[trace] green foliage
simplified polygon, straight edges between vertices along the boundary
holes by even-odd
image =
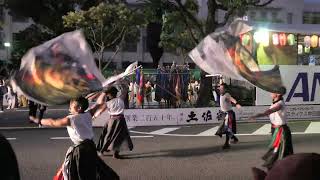
[[[144,0],[145,5],[144,10],[147,22],[161,22],[163,26],[160,45],[173,53],[178,48],[183,50],[183,52],[188,52],[193,48],[209,33],[213,32],[216,28],[224,25],[235,16],[242,16],[250,7],[257,6],[263,6],[273,1],[271,0],[208,0],[208,16],[203,19],[198,19],[199,6],[197,0],[186,0],[183,5],[181,0],[168,1],[166,0]],[[218,9],[226,11],[225,20],[224,22],[219,22],[215,19],[215,15]]]
[[[87,10],[73,11],[62,17],[63,21],[64,27],[74,29],[81,29],[85,34],[87,39],[89,39],[91,44],[93,48],[99,55],[99,68],[103,57],[103,53],[106,48],[110,48],[123,42],[126,38],[130,38],[130,41],[137,40],[139,30],[139,26],[144,22],[141,20],[141,16],[135,11],[130,9],[123,3],[100,3],[99,5],[92,7]]]
[[[126,5],[122,3],[116,4],[110,4],[100,3],[98,6],[92,7],[86,11],[81,10],[79,11],[73,11],[62,17],[64,26],[68,28],[81,29],[83,30],[88,38],[97,45],[104,45],[105,47],[109,47],[115,44],[119,43],[122,37],[128,34],[137,33],[139,25],[137,21],[138,17],[136,13],[129,9]]]
[[[142,12],[147,23],[162,23],[162,16],[165,12],[166,11],[171,11],[173,10],[173,6],[171,6],[170,1],[164,0],[141,0],[141,1],[143,4]]]
[[[181,12],[177,4],[170,1],[164,0],[144,0],[143,12],[146,18],[147,23],[151,23],[155,22],[163,24],[162,31],[160,38],[161,39],[160,46],[162,47],[167,51],[172,52],[176,54],[180,54],[181,50],[184,52],[191,50],[195,45],[194,41],[190,37],[189,31],[191,31],[195,34],[195,36],[199,37],[199,34],[194,27],[194,26],[191,22],[191,25],[184,21],[190,21]],[[199,10],[199,7],[196,1],[192,0],[187,0],[184,5],[192,15],[196,16]],[[179,51],[176,49],[179,48]]]
[[[232,12],[234,15],[243,16],[248,9],[254,7],[261,7],[266,5],[267,4],[271,3],[274,0],[215,0],[224,7],[226,8],[226,11],[234,11]]]
[[[61,18],[64,15],[68,12],[74,10],[76,4],[83,9],[87,9],[92,6],[98,4],[101,0],[70,0],[66,1],[46,0],[5,0],[5,5],[11,15],[16,15],[24,17],[28,17],[32,18],[33,22],[36,23],[26,29],[16,34],[14,39],[12,43],[12,47],[11,60],[12,61],[11,68],[18,69],[20,65],[20,60],[27,50],[44,42],[68,30],[64,28]]]
[[[5,4],[9,9],[11,14],[15,14],[20,16],[32,18],[35,23],[45,26],[50,29],[57,34],[57,35],[65,31],[61,19],[62,16],[75,9],[76,6],[81,7],[81,9],[87,9],[92,6],[99,4],[100,2],[104,2],[104,0],[59,0],[61,1],[53,0],[5,0]]]
[[[179,19],[183,18],[180,12],[172,12],[170,13],[166,13],[164,16],[163,27],[161,35],[161,40],[160,45],[166,49],[170,51],[174,51],[175,49],[179,48],[186,52],[191,50],[191,49],[195,47],[195,43],[190,36],[189,31],[193,31],[191,32],[198,38],[200,38],[200,34],[196,29],[195,27],[189,26],[184,22],[183,21],[179,21]]]
[[[244,9],[249,8],[246,6],[244,6],[244,3],[248,3],[246,2],[251,1],[253,0],[218,0],[218,2],[222,4],[224,6],[230,9],[235,8],[237,8],[239,11],[239,8]]]

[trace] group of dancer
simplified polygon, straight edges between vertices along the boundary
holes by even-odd
[[[112,86],[105,91],[96,95],[97,99],[96,104],[89,108],[89,100],[83,96],[70,101],[69,109],[70,115],[59,119],[42,119],[41,124],[45,126],[59,127],[66,126],[69,136],[74,144],[68,150],[63,164],[61,170],[64,180],[85,179],[119,179],[118,175],[100,159],[99,155],[103,155],[105,152],[112,151],[114,158],[118,159],[122,158],[119,153],[122,146],[126,143],[129,150],[133,150],[133,144],[131,140],[124,116],[124,103],[122,99],[116,95],[118,91],[116,87]],[[110,118],[107,122],[99,139],[98,145],[96,146],[93,140],[94,136],[92,125],[92,121],[104,111],[108,111]]]
[[[124,111],[125,107],[123,99],[117,95],[118,91],[116,87],[112,86],[103,92],[97,93],[89,98],[83,97],[79,97],[70,101],[69,109],[70,115],[59,119],[46,118],[41,120],[41,125],[46,126],[59,127],[66,126],[68,133],[73,144],[67,151],[60,173],[64,180],[85,179],[119,179],[117,173],[107,166],[99,156],[103,155],[107,152],[112,151],[114,158],[119,159],[123,157],[120,154],[120,148],[122,151],[124,144],[129,151],[133,150],[133,145],[124,116]],[[263,158],[265,160],[264,167],[271,169],[276,161],[294,153],[293,149],[290,129],[287,124],[286,107],[283,98],[283,94],[271,93],[271,97],[273,101],[272,105],[266,111],[251,116],[250,120],[255,121],[256,117],[270,116],[271,126],[271,131],[272,137],[269,149]],[[222,149],[230,149],[230,143],[238,143],[239,139],[236,136],[236,120],[235,113],[232,109],[232,104],[235,104],[238,109],[242,106],[227,91],[227,85],[223,83],[219,85],[221,111],[225,114],[223,122],[215,135],[222,137],[224,133],[226,137],[225,142]],[[108,111],[110,117],[103,129],[96,146],[93,140],[94,136],[92,124],[92,121],[104,111]],[[89,108],[89,99],[96,98],[96,102],[93,106]]]
[[[69,109],[70,115],[60,119],[43,119],[41,124],[45,126],[51,126],[55,127],[66,126],[70,137],[74,144],[67,152],[62,170],[64,179],[78,179],[72,177],[83,177],[79,179],[97,179],[94,177],[106,175],[115,179],[119,178],[116,173],[99,158],[99,155],[103,155],[107,152],[112,151],[115,159],[123,158],[119,154],[121,145],[125,145],[131,151],[133,146],[124,116],[124,103],[122,99],[116,95],[118,91],[116,87],[112,86],[104,92],[91,97],[91,99],[98,97],[95,105],[88,109],[89,106],[88,99],[84,97],[80,97],[71,101]],[[257,118],[265,116],[270,116],[272,137],[269,149],[263,157],[265,161],[264,166],[270,170],[276,161],[294,153],[293,150],[290,129],[287,124],[286,107],[281,94],[271,93],[273,104],[265,111],[249,117],[253,122]],[[232,109],[232,104],[235,104],[238,109],[242,106],[227,91],[227,85],[223,83],[219,86],[220,96],[220,106],[225,115],[224,120],[216,134],[222,137],[222,134],[227,135],[222,149],[230,149],[230,143],[238,143],[239,139],[236,136],[236,120],[235,113]],[[110,118],[104,127],[96,147],[93,141],[94,134],[92,127],[92,121],[104,111],[108,111]]]
[[[268,152],[261,158],[266,162],[262,165],[268,169],[271,169],[276,161],[284,158],[289,155],[293,154],[293,148],[290,128],[287,124],[287,120],[286,109],[285,103],[283,99],[285,92],[281,94],[277,93],[271,93],[272,105],[268,109],[261,113],[258,113],[248,118],[250,119],[248,120],[256,122],[256,118],[267,116],[269,116],[271,124],[271,134],[272,136]],[[224,115],[223,121],[216,133],[221,138],[224,133],[226,137],[225,142],[222,148],[225,149],[230,149],[230,143],[238,143],[239,139],[235,136],[236,132],[236,120],[235,113],[232,109],[232,104],[235,104],[237,108],[241,108],[241,105],[226,91],[227,87],[226,83],[222,83],[219,87],[220,97],[220,102],[221,110]]]

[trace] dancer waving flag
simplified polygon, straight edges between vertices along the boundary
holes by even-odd
[[[96,148],[93,140],[92,117],[103,105],[103,103],[99,103],[88,109],[89,104],[87,99],[83,96],[109,88],[114,83],[135,71],[138,62],[131,63],[123,73],[105,79],[96,67],[92,53],[80,30],[64,34],[30,50],[27,53],[22,59],[20,69],[15,75],[11,83],[29,99],[43,105],[65,104],[70,102],[69,109],[71,115],[58,119],[44,119],[40,122],[45,126],[61,127],[66,126],[70,137],[74,145],[68,151],[62,169],[64,179],[91,179],[119,179],[118,175],[97,156]]]
[[[104,152],[113,151],[113,157],[117,159],[123,158],[119,154],[121,149],[122,150],[125,148],[131,151],[133,150],[133,144],[131,139],[129,133],[124,114],[124,104],[123,100],[119,97],[117,97],[118,90],[113,85],[111,87],[101,94],[96,103],[100,103],[104,105],[96,112],[95,116],[99,116],[103,111],[108,111],[110,116],[110,117],[104,127],[101,134],[97,145],[97,149],[101,155],[104,155]]]
[[[119,176],[99,158],[97,154],[95,145],[93,141],[94,134],[92,126],[92,117],[96,112],[103,104],[96,103],[92,108],[88,109],[89,103],[87,99],[83,97],[79,97],[74,99],[70,101],[69,110],[71,115],[58,119],[52,119],[48,118],[41,121],[44,126],[61,127],[66,126],[69,135],[71,139],[74,144],[69,148],[66,154],[65,160],[62,166],[62,171],[64,180],[86,179],[89,180],[111,179],[114,180],[119,179]]]
[[[215,134],[221,137],[222,137],[222,134],[226,134],[226,138],[225,143],[223,146],[223,149],[227,149],[231,147],[230,146],[229,140],[232,139],[232,143],[238,143],[239,139],[235,136],[236,132],[236,118],[235,113],[232,109],[232,103],[236,105],[237,108],[241,108],[241,105],[237,103],[237,100],[232,97],[227,91],[226,85],[227,84],[223,83],[219,86],[220,97],[220,101],[221,111],[224,115],[223,122]]]
[[[201,69],[210,74],[219,74],[238,80],[245,80],[258,87],[269,92],[279,93],[283,93],[283,86],[280,73],[279,66],[275,65],[272,70],[262,71],[256,62],[254,57],[247,48],[243,46],[240,41],[240,35],[250,31],[253,29],[251,26],[247,25],[245,21],[237,19],[224,30],[212,33],[204,38],[197,47],[192,50],[189,54],[191,58]]]
[[[251,120],[255,120],[256,118],[265,116],[269,116],[270,118],[272,129],[272,138],[267,153],[263,156],[263,160],[266,162],[262,165],[270,169],[271,169],[276,161],[284,158],[289,155],[293,154],[293,148],[290,128],[287,124],[286,107],[283,98],[283,94],[271,93],[272,100],[273,102],[270,108],[261,113],[256,114],[250,117]]]
[[[81,31],[73,31],[61,35],[43,44],[33,48],[27,52],[22,59],[20,69],[15,75],[12,81],[13,85],[17,86],[18,91],[24,94],[27,98],[44,105],[66,104],[72,99],[89,94],[89,93],[103,90],[103,88],[108,86],[118,80],[132,73],[137,65],[137,62],[130,65],[126,70],[126,71],[116,76],[113,76],[106,80],[99,71],[95,64],[93,55]]]

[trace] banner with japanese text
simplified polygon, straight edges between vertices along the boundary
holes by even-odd
[[[220,109],[219,107],[208,107],[206,108],[188,108],[166,109],[128,109],[124,112],[126,120],[128,126],[154,126],[177,125],[205,124],[214,124],[219,123],[216,117]],[[320,105],[287,105],[287,115],[289,120],[320,120]],[[248,117],[258,112],[262,112],[270,106],[244,106],[239,109],[233,108],[236,114],[236,118],[238,122],[248,122]],[[103,127],[109,118],[109,115],[106,111],[95,120],[93,126]],[[258,121],[269,121],[269,117],[257,118]]]
[[[124,113],[126,120],[128,126],[147,126],[168,125],[176,125],[199,124],[207,124],[218,123],[218,120],[216,118],[219,108],[207,107],[209,108],[190,108],[168,109],[127,109]],[[109,117],[108,113],[105,112],[99,116],[94,124],[94,125],[99,126],[103,126],[106,122]]]

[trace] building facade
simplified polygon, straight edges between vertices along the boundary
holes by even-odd
[[[0,60],[7,60],[10,58],[10,54],[12,49],[13,42],[15,34],[23,30],[32,24],[32,20],[29,18],[27,18],[11,14],[12,15],[10,15],[8,10],[4,8],[4,2],[0,0],[0,23],[1,21],[0,28]]]

